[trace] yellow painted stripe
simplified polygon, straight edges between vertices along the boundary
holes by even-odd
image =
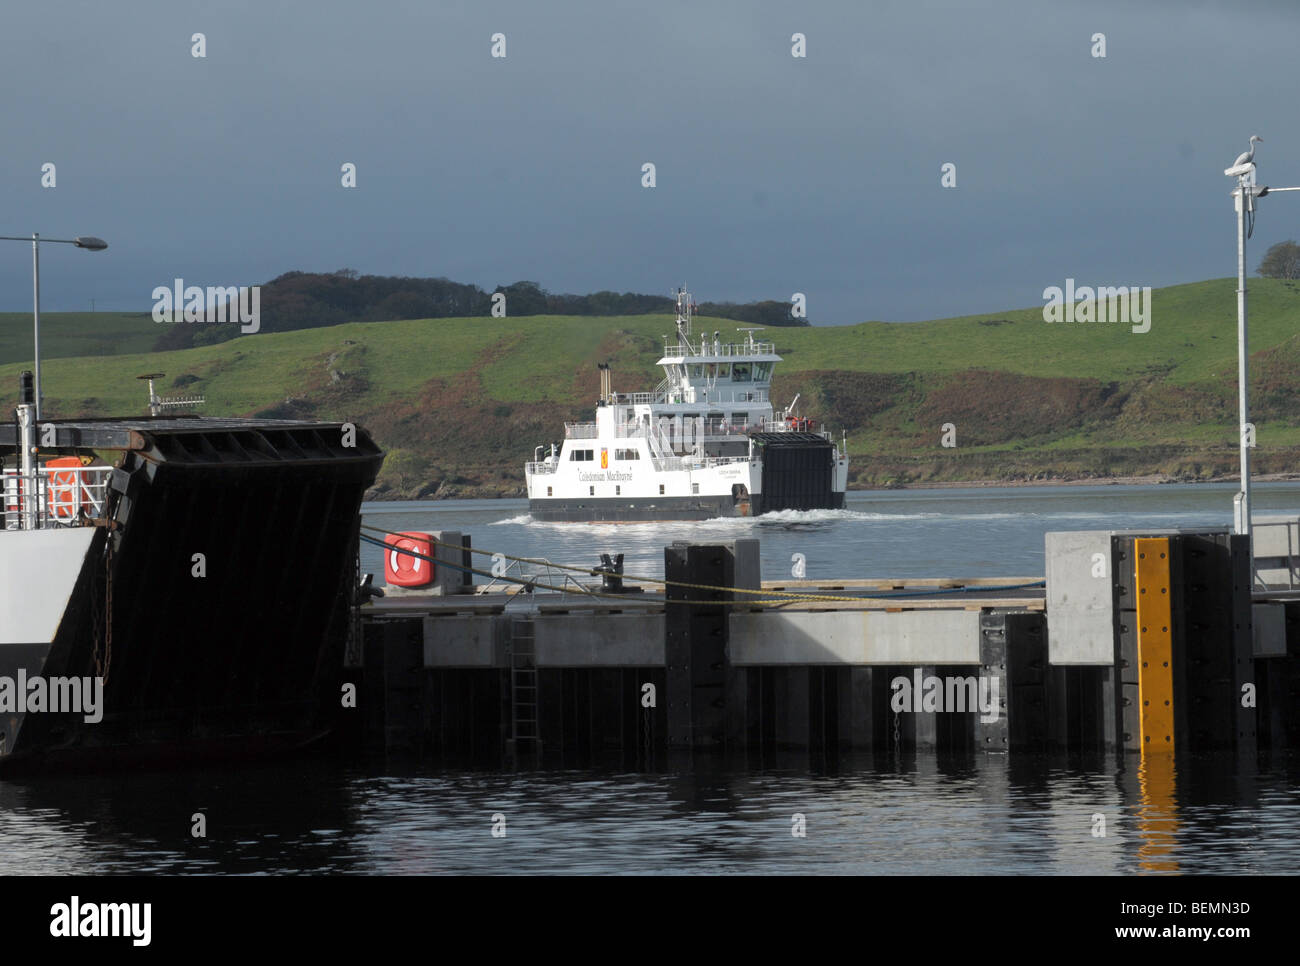
[[[1137,538],[1135,542],[1135,569],[1137,605],[1140,721],[1143,754],[1173,753],[1174,749],[1174,704],[1172,662],[1172,636],[1169,538]]]

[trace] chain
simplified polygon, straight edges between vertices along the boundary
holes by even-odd
[[[101,610],[102,602],[99,582],[97,576],[91,580],[91,610],[92,632],[92,657],[97,677],[100,676],[101,666],[101,647],[104,628],[104,615]],[[105,546],[105,555],[108,550]]]
[[[643,756],[644,768],[648,771],[653,769],[653,722],[652,709],[646,705],[643,709]]]
[[[893,738],[895,755],[896,761],[901,761],[900,715],[899,711],[895,711],[893,719]]]
[[[102,668],[97,664],[97,675],[101,677],[106,687],[111,663],[112,636],[113,620],[112,616],[113,600],[112,590],[113,576],[113,540],[114,536],[110,531],[106,541],[105,594],[105,630],[104,634],[105,644],[104,659]]]

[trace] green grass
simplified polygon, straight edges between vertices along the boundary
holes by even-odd
[[[314,365],[352,340],[364,348],[362,365],[375,393],[409,393],[430,379],[475,370],[487,395],[502,402],[581,401],[574,384],[575,374],[614,354],[616,388],[626,391],[648,388],[661,376],[654,363],[673,322],[669,316],[476,318],[351,324],[279,334],[268,333],[177,353],[146,354],[161,330],[146,313],[53,313],[42,317],[43,374],[48,398],[93,396],[108,403],[138,399],[138,388],[118,385],[143,371],[211,373],[210,402],[239,411],[264,402],[269,393],[289,396]],[[768,329],[786,360],[779,371],[788,374],[812,370],[944,373],[975,367],[1033,375],[1121,380],[1160,374],[1173,385],[1236,379],[1235,281],[1223,279],[1159,289],[1153,295],[1152,330],[1140,335],[1119,324],[1045,323],[1039,307],[915,323],[868,322],[855,326]],[[1300,333],[1300,287],[1281,280],[1255,279],[1250,282],[1252,351],[1277,346]],[[0,365],[5,378],[31,360],[31,314],[0,313]],[[696,331],[734,333],[735,322],[701,317]]]
[[[149,352],[162,330],[152,319],[149,311],[135,313],[41,313],[41,350],[43,359],[139,354]],[[33,316],[30,311],[0,313],[0,364],[25,363],[30,367],[33,351]]]
[[[455,400],[491,438],[494,465],[511,470],[542,438],[552,439],[564,412],[585,413],[594,405],[598,362],[611,361],[616,391],[648,391],[663,375],[655,364],[672,324],[670,316],[481,318],[357,323],[280,334],[262,333],[218,345],[165,353],[149,352],[161,329],[146,313],[73,313],[42,316],[45,410],[54,416],[134,414],[144,410],[145,392],[134,376],[154,370],[166,373],[159,390],[169,394],[177,376],[198,378],[182,391],[204,393],[208,415],[249,415],[294,399],[306,399],[316,416],[387,424],[408,456],[406,473],[418,477],[421,458],[459,474],[462,455],[432,426],[443,414],[429,412],[434,398]],[[1081,451],[1107,448],[1138,454],[1146,448],[1174,444],[1215,453],[1235,442],[1236,307],[1234,279],[1219,279],[1154,291],[1151,331],[1135,335],[1126,324],[1044,323],[1041,306],[918,323],[869,322],[850,326],[767,329],[784,358],[779,403],[796,390],[813,400],[832,372],[843,395],[845,373],[908,374],[918,396],[890,398],[846,427],[854,460],[927,458],[940,439],[933,398],[966,405],[958,441],[983,439],[965,450],[985,460],[1071,459]],[[1300,386],[1300,285],[1276,279],[1250,281],[1251,347],[1257,358],[1254,378],[1267,380],[1268,395],[1260,394],[1260,446],[1300,447],[1300,428],[1289,407]],[[1118,416],[1080,412],[1041,433],[1033,423],[1060,402],[1052,393],[1081,383],[1114,385],[1127,398]],[[16,373],[30,366],[30,314],[0,314],[0,404],[6,412],[16,400]],[[997,373],[1034,377],[1024,397],[997,394]],[[736,322],[701,317],[695,330],[735,337]],[[1017,411],[1020,422],[970,426],[993,408]],[[990,377],[967,378],[959,390],[944,387],[958,372],[986,369]],[[818,412],[837,432],[845,417]]]

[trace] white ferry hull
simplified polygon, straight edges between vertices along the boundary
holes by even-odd
[[[751,498],[748,504],[738,503],[729,496],[652,497],[639,499],[610,498],[560,499],[533,499],[529,501],[529,512],[533,519],[544,522],[630,522],[691,521],[719,518],[758,516],[765,512],[761,496]],[[843,491],[832,494],[824,507],[810,507],[806,509],[841,509],[845,505]]]
[[[767,460],[741,460],[696,468],[650,472],[642,461],[587,470],[561,461],[549,472],[528,474],[529,508],[533,519],[546,522],[641,522],[746,517],[782,510],[842,509],[847,485],[847,459],[837,457],[830,441],[801,434],[757,434],[766,441]]]

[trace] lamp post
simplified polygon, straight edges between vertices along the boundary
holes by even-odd
[[[40,288],[39,247],[41,243],[65,243],[91,251],[101,251],[108,247],[104,240],[91,236],[78,236],[73,239],[42,239],[36,232],[29,237],[21,236],[0,236],[0,240],[31,241],[33,256],[34,341],[34,370],[35,419],[40,420],[42,405],[39,330],[40,320]]]
[[[1225,169],[1224,175],[1238,177],[1238,185],[1232,192],[1237,218],[1238,264],[1238,340],[1239,424],[1241,488],[1234,499],[1234,532],[1248,536],[1252,534],[1250,449],[1255,445],[1255,436],[1248,423],[1248,341],[1246,269],[1245,246],[1253,231],[1256,200],[1274,192],[1300,191],[1300,187],[1271,188],[1257,186],[1253,142],[1263,140],[1252,136],[1250,152],[1240,156],[1231,168]]]

